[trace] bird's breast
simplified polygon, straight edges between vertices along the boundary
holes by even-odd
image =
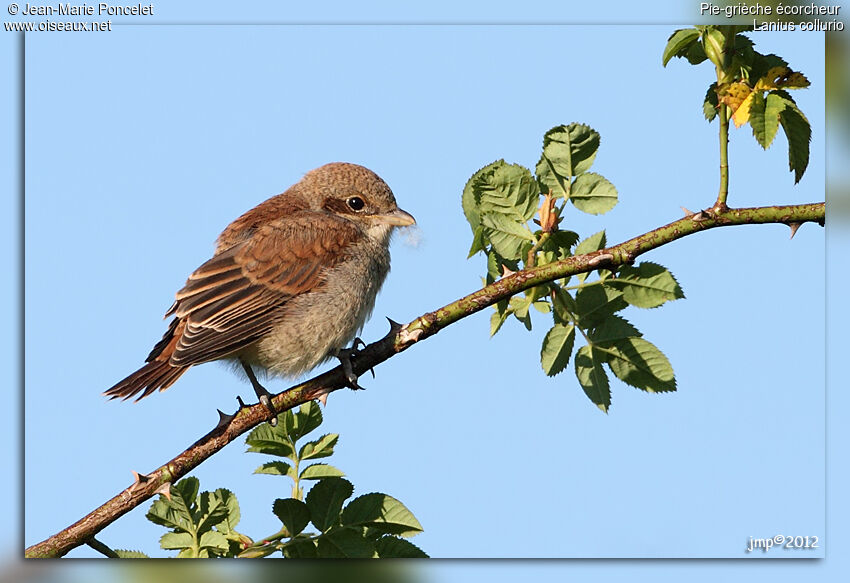
[[[265,369],[268,373],[292,377],[302,375],[336,354],[338,349],[348,346],[372,313],[377,294],[389,271],[389,254],[385,247],[366,245],[351,251],[343,261],[323,272],[322,283],[313,290],[298,295],[287,302],[272,330],[242,356],[252,364]]]

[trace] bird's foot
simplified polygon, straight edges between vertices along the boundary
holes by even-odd
[[[351,359],[357,357],[361,348],[365,348],[366,344],[357,336],[350,348],[339,349],[335,356],[340,360],[347,383],[350,388],[354,390],[365,390],[358,383],[358,376],[354,373]],[[375,377],[374,369],[370,368],[373,378]]]
[[[277,413],[271,401],[273,395],[259,383],[250,365],[240,359],[240,362],[248,377],[261,404],[263,404],[273,416],[269,420],[269,424],[274,427],[277,423]]]

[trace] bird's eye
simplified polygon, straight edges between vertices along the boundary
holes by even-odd
[[[351,209],[355,211],[359,211],[363,209],[365,205],[365,203],[363,199],[357,196],[353,196],[348,198],[346,202]]]

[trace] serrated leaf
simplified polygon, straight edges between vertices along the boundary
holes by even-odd
[[[634,387],[650,392],[667,392],[676,390],[676,384],[672,367],[669,361],[663,353],[651,343],[642,338],[627,338],[615,341],[607,350],[608,356],[608,364],[614,374],[621,380]]]
[[[316,480],[333,477],[343,477],[345,474],[340,470],[329,464],[318,463],[306,467],[301,473],[300,479],[305,480]]]
[[[144,553],[140,551],[134,550],[118,549],[114,549],[114,551],[119,558],[126,559],[149,558],[149,556]]]
[[[705,52],[701,43],[694,43],[689,47],[685,56],[689,63],[693,65],[700,64],[708,58]]]
[[[547,333],[543,341],[541,351],[541,365],[545,373],[549,376],[553,376],[563,371],[568,363],[572,353],[575,337],[575,329],[574,325],[555,324]]]
[[[290,410],[278,416],[279,420],[283,422],[279,424],[283,429],[292,442],[297,441],[321,425],[323,419],[320,406],[314,401],[308,401],[300,406],[298,412],[294,413]]]
[[[253,473],[258,474],[286,476],[295,479],[295,474],[294,469],[288,464],[284,462],[275,461],[265,463],[258,467]]]
[[[477,201],[482,223],[485,216],[489,214],[503,215],[511,218],[516,222],[523,222],[529,220],[536,212],[539,201],[539,189],[529,170],[521,165],[508,164],[501,160],[500,163],[495,163],[491,172],[481,174],[473,184],[474,195]]]
[[[202,492],[198,498],[197,511],[194,516],[197,527],[197,532],[202,533],[211,529],[226,519],[229,510],[223,497],[219,496],[212,492]]]
[[[686,56],[692,44],[696,43],[700,35],[699,31],[693,28],[687,29],[680,29],[673,32],[669,38],[662,55],[662,65],[665,67],[672,57],[681,57]]]
[[[194,514],[196,497],[199,489],[199,481],[193,477],[188,477],[179,481],[171,487],[171,499],[169,500],[163,496],[154,502],[146,515],[147,519],[159,525],[188,532],[195,532],[195,519]]]
[[[319,558],[319,556],[315,542],[307,539],[298,540],[285,546],[283,550],[283,553],[286,558],[294,559],[299,558],[306,559]]]
[[[486,250],[486,243],[484,229],[479,223],[473,230],[473,240],[467,258],[470,258],[480,251]]]
[[[375,543],[375,548],[377,553],[380,558],[429,558],[429,556],[417,546],[406,540],[391,536],[385,536],[378,539]]]
[[[580,242],[576,248],[574,254],[576,256],[594,252],[595,251],[602,249],[606,246],[606,238],[605,231],[603,230],[587,237]]]
[[[557,196],[566,196],[569,192],[569,185],[572,177],[587,171],[591,167],[600,144],[600,137],[598,133],[587,125],[575,123],[557,126],[547,131],[544,135],[542,156],[535,170],[539,181]]]
[[[672,274],[665,268],[658,264],[650,262],[644,262],[636,267],[625,265],[620,268],[616,278],[606,280],[605,285],[609,285],[623,292],[623,299],[630,304],[642,308],[652,308],[657,307],[668,301],[684,298],[684,293]]]
[[[412,513],[398,500],[391,496],[381,493],[369,493],[356,498],[349,503],[341,514],[341,525],[346,526],[367,526],[382,533],[404,536],[411,536],[423,531],[422,526]]]
[[[607,413],[611,402],[610,388],[607,376],[602,366],[605,359],[589,346],[585,345],[578,350],[574,360],[576,377],[589,399],[599,407],[602,411]]]
[[[299,450],[299,458],[303,460],[310,459],[315,459],[327,457],[333,454],[333,449],[338,440],[339,435],[334,433],[330,433],[322,436],[318,439],[307,443]]]
[[[490,328],[490,337],[494,336],[499,330],[502,326],[508,317],[512,313],[509,309],[501,313],[497,310],[491,315]]]
[[[753,89],[746,83],[741,81],[739,82],[725,83],[718,86],[718,96],[719,102],[726,104],[732,114],[732,118],[736,126],[739,127],[748,121],[750,105],[753,97]]]
[[[555,286],[552,300],[553,304],[553,319],[555,323],[567,325],[572,323],[573,320],[572,315],[578,311],[574,299],[570,293],[560,286]]]
[[[229,549],[229,544],[225,536],[221,533],[217,531],[207,531],[202,534],[200,538],[199,544],[202,549],[208,549],[219,555],[226,553]]]
[[[624,338],[642,336],[638,329],[624,318],[616,315],[611,315],[594,328],[588,335],[590,339],[594,344],[605,345],[613,341]]]
[[[310,511],[312,522],[320,531],[324,532],[336,523],[346,499],[350,497],[353,492],[353,484],[344,478],[328,478],[319,481],[311,488],[306,497],[306,503]]]
[[[718,84],[715,82],[710,85],[706,93],[703,104],[703,112],[707,121],[711,122],[717,115],[717,109],[719,104],[716,89]]]
[[[282,417],[289,411],[278,416],[279,421],[277,425],[273,427],[268,424],[263,424],[250,432],[246,439],[246,444],[250,447],[245,451],[267,454],[294,459],[295,451],[285,431],[284,424]]]
[[[480,169],[470,177],[464,187],[462,194],[462,206],[464,214],[474,233],[480,224],[480,213],[477,200],[474,193],[473,184],[477,177],[481,174],[490,170],[494,163]]]
[[[607,286],[591,285],[580,288],[577,292],[575,297],[576,311],[581,328],[591,328],[597,326],[613,314],[627,307],[628,303],[623,298],[623,293]]]
[[[213,494],[220,502],[225,509],[225,518],[215,526],[219,531],[226,535],[237,532],[234,529],[241,519],[241,513],[237,498],[235,494],[227,489],[219,488]]]
[[[580,175],[575,179],[570,197],[570,201],[580,210],[587,213],[596,215],[608,212],[617,204],[618,198],[617,191],[613,184],[599,174],[587,172]]]
[[[294,537],[301,533],[310,521],[311,515],[308,505],[299,500],[292,498],[276,499],[273,504],[272,511],[282,522],[288,533],[289,537]]]
[[[579,241],[579,235],[573,231],[563,230],[552,231],[541,247],[544,251],[550,251],[556,253],[558,259],[564,258],[571,255],[571,248]]]
[[[362,529],[342,528],[326,534],[317,539],[317,550],[319,558],[371,558],[376,556],[374,541],[365,537]]]
[[[532,302],[531,298],[524,296],[514,296],[509,300],[510,311],[519,321],[523,323],[528,330],[532,330],[532,324],[528,311]]]
[[[192,535],[186,532],[168,532],[160,537],[160,548],[168,550],[186,549],[194,546],[194,539]]]
[[[801,111],[795,107],[787,107],[787,99],[786,106],[782,111],[779,118],[788,142],[789,152],[789,169],[795,173],[795,184],[800,181],[808,165],[809,159],[811,135],[811,127],[808,121]]]
[[[482,215],[482,224],[484,228],[484,234],[498,254],[507,259],[512,260],[520,259],[526,247],[530,248],[534,238],[527,225],[516,220],[505,214],[492,213]]]
[[[753,132],[754,137],[763,149],[768,149],[772,143],[776,135],[779,124],[779,117],[786,104],[782,98],[770,91],[765,98],[759,93],[754,96],[750,109],[750,122]]]

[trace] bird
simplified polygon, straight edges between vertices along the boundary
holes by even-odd
[[[340,358],[350,388],[360,388],[349,361],[362,342],[356,337],[373,311],[376,297],[390,269],[389,241],[395,228],[416,224],[413,216],[398,207],[392,190],[375,172],[354,163],[333,162],[307,172],[300,181],[241,215],[224,229],[218,238],[213,256],[192,272],[164,317],[173,316],[165,333],[147,357],[146,364],[104,392],[110,399],[141,399],[171,386],[192,366],[224,359],[244,371],[261,402],[274,414],[269,392],[256,379],[256,370],[269,376],[298,377],[333,357]]]

